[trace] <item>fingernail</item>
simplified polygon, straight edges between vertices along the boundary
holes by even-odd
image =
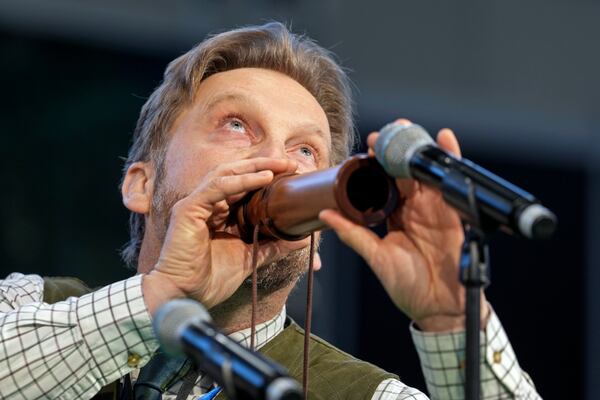
[[[321,269],[322,265],[322,261],[320,256],[318,252],[317,251],[314,255],[313,267],[315,271],[317,271]]]
[[[323,209],[325,210],[321,210],[318,215],[319,220],[323,221],[324,222],[322,217],[330,210],[326,209]]]

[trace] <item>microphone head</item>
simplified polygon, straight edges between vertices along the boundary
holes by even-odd
[[[435,145],[434,141],[424,128],[419,125],[413,124],[408,125],[395,123],[390,123],[383,127],[375,144],[375,156],[386,172],[393,177],[402,178],[410,178],[411,176],[409,165],[411,158],[415,151],[424,146],[429,145]]]
[[[153,328],[163,350],[167,353],[174,356],[179,356],[184,354],[183,347],[180,338],[182,332],[191,325],[197,322],[210,322],[211,318],[205,307],[198,302],[190,299],[178,299],[167,302],[159,308],[153,319]]]
[[[518,226],[520,233],[524,236],[530,239],[548,239],[553,235],[556,229],[557,221],[556,215],[551,211],[540,204],[534,203],[521,210],[517,218]]]

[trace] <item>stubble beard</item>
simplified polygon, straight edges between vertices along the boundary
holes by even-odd
[[[264,296],[295,284],[307,270],[309,264],[310,254],[310,249],[306,247],[291,252],[283,258],[273,262],[258,266],[260,267],[257,271],[257,286],[259,295]],[[172,207],[180,200],[188,196],[187,195],[167,187],[164,181],[158,181],[152,203],[152,209],[157,222],[155,226],[156,234],[161,243],[164,242],[169,224]],[[243,282],[241,287],[245,289],[251,289],[251,277]],[[318,240],[316,244],[318,247]]]

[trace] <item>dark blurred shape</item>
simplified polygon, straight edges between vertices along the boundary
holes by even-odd
[[[78,276],[92,286],[104,284],[132,275],[121,263],[118,250],[127,240],[127,212],[121,202],[119,187],[122,164],[120,157],[126,155],[139,111],[147,96],[160,79],[168,58],[141,56],[93,47],[13,34],[0,30],[0,77],[3,94],[0,98],[1,143],[0,148],[0,271],[2,276],[12,271],[50,275]]]

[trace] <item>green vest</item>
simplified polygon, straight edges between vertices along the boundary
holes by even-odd
[[[309,347],[309,388],[308,399],[313,400],[343,400],[350,399],[363,400],[370,399],[381,381],[390,378],[399,379],[396,375],[389,373],[369,363],[359,360],[335,347],[326,341],[311,334]],[[261,353],[287,368],[290,375],[302,383],[303,370],[304,330],[292,321],[282,332],[260,349]],[[216,399],[223,399],[226,397],[219,395]]]
[[[370,399],[381,381],[390,378],[399,379],[396,375],[387,372],[373,365],[355,358],[312,334],[310,340],[309,375],[309,400],[316,400],[322,399],[331,400],[342,400],[351,399],[361,400]],[[304,334],[304,330],[289,318],[282,332],[260,349],[261,353],[285,367],[293,378],[302,383]],[[60,277],[48,278],[44,277],[44,302],[51,303],[63,300],[71,296],[78,297],[91,291],[84,283],[77,279]],[[116,382],[104,387],[93,399],[98,400],[117,400],[117,386]],[[227,399],[222,392],[215,398],[219,400]]]

